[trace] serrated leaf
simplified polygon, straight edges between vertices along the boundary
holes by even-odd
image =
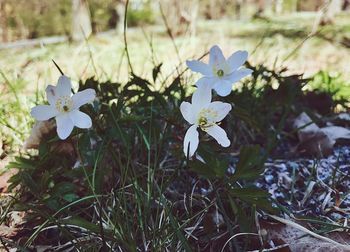
[[[229,164],[228,160],[221,155],[219,155],[211,150],[209,146],[201,146],[198,151],[200,157],[204,158],[205,163],[202,162],[196,159],[194,161],[190,161],[190,169],[207,178],[223,177],[229,166]]]
[[[237,164],[235,172],[231,178],[234,180],[240,179],[244,179],[249,180],[257,178],[263,172],[264,164],[266,157],[262,152],[260,146],[256,145],[252,146],[246,146],[242,147],[240,153],[239,157],[239,161]]]
[[[259,208],[270,212],[274,212],[274,214],[277,210],[276,209],[272,207],[272,202],[269,201],[270,195],[269,193],[261,189],[257,188],[236,188],[229,190],[230,195],[234,197],[238,198],[247,203],[251,205],[256,205],[258,209]]]
[[[66,182],[62,182],[57,184],[56,184],[52,190],[52,194],[58,196],[62,196],[68,193],[74,192],[76,189],[76,185],[72,184],[74,183]]]

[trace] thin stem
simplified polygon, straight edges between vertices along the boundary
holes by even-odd
[[[159,2],[160,14],[161,12],[162,19],[164,23],[165,27],[166,25],[167,32],[171,40],[175,50],[180,64],[181,64],[181,59],[178,48],[177,48],[174,37],[171,31],[171,29],[167,21],[166,16],[164,12],[162,7],[161,2]]]
[[[56,62],[52,59],[52,60],[54,64],[61,74],[61,75],[65,75],[64,74],[63,72]]]
[[[127,15],[129,0],[126,0],[124,16],[124,21],[123,34],[124,40],[125,52],[127,57],[128,63],[131,73],[133,73],[133,69],[132,66],[128,49],[127,39],[126,35],[127,23]]]

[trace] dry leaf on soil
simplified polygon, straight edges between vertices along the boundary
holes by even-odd
[[[31,131],[31,133],[27,140],[25,141],[24,145],[24,149],[37,149],[42,139],[48,134],[55,128],[55,124],[54,121],[50,120],[48,121],[39,121],[35,123]]]
[[[317,126],[307,114],[303,112],[294,120],[293,127],[298,130],[298,134],[299,144],[297,148],[298,151],[305,154],[320,157],[328,156],[332,153],[335,143],[345,139],[350,140],[350,130],[346,128],[338,126],[330,126],[321,128]]]
[[[276,250],[279,251],[306,252],[341,252],[350,251],[350,246],[346,244],[350,243],[350,235],[344,232],[334,232],[327,235],[323,235],[324,239],[319,239],[309,235],[301,229],[295,227],[290,225],[285,225],[281,223],[274,223],[263,221],[260,224],[262,228],[266,230],[268,235],[267,239],[274,241],[275,245],[288,244],[289,251],[286,247],[284,250]]]

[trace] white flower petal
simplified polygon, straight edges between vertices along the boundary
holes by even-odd
[[[232,108],[231,104],[227,103],[219,102],[221,101],[214,101],[209,105],[208,109],[212,109],[212,110],[216,111],[217,115],[216,119],[215,117],[215,122],[219,122],[222,121],[231,110]]]
[[[69,113],[64,113],[57,116],[56,117],[57,133],[60,139],[64,140],[65,139],[70,135],[74,127],[74,125],[68,114]]]
[[[248,52],[246,51],[237,51],[231,55],[227,60],[228,64],[229,64],[232,71],[237,69],[243,65],[246,61],[248,57]]]
[[[230,94],[232,90],[232,85],[233,85],[231,81],[228,81],[223,79],[219,81],[215,84],[214,89],[217,93],[220,96],[224,97]]]
[[[88,103],[92,102],[95,98],[96,97],[96,93],[94,89],[89,88],[82,91],[78,92],[72,96],[73,103],[73,107],[74,109],[78,109],[81,106],[87,103]]]
[[[229,75],[225,77],[225,80],[229,80],[232,83],[236,82],[245,77],[249,75],[254,71],[252,70],[247,68],[243,68],[236,71],[234,71]]]
[[[207,163],[205,161],[197,152],[195,156],[197,160],[205,164]]]
[[[210,79],[206,78],[207,81],[204,81],[199,85],[198,86],[197,90],[193,93],[192,98],[192,105],[194,113],[196,113],[203,108],[207,107],[210,103],[212,98],[211,85],[207,82]]]
[[[192,157],[196,150],[197,150],[199,142],[199,134],[197,130],[197,126],[196,125],[192,125],[187,131],[184,138],[184,143],[183,150],[186,157],[188,152],[189,152],[189,157]],[[189,151],[188,149],[189,147]]]
[[[54,105],[56,101],[57,97],[57,92],[56,87],[52,85],[48,85],[45,91],[46,91],[46,95],[48,100],[51,105]]]
[[[192,107],[194,106],[188,102],[182,102],[180,106],[180,110],[185,120],[191,124],[194,124],[196,120],[196,114],[194,112]]]
[[[212,77],[203,77],[198,80],[195,84],[198,88],[199,87],[203,85],[209,85],[211,89],[212,88],[214,87],[214,83],[218,80],[218,78],[214,76]]]
[[[208,128],[206,132],[214,138],[221,146],[226,147],[230,146],[230,141],[227,136],[226,132],[220,127],[216,125],[213,126]]]
[[[189,61],[187,59],[186,64],[192,71],[201,73],[202,74],[206,76],[212,76],[212,74],[213,74],[211,69],[210,66],[200,61],[195,60]]]
[[[209,65],[218,69],[222,69],[222,66],[223,68],[225,62],[226,62],[225,58],[222,53],[221,49],[216,45],[215,45],[210,49],[209,54]]]
[[[58,96],[69,96],[71,95],[71,91],[72,87],[70,79],[66,76],[63,75],[59,77],[58,83],[56,87],[57,92]]]
[[[56,116],[58,113],[58,112],[53,106],[47,105],[40,105],[33,107],[31,111],[31,114],[36,120],[40,121],[44,121]]]
[[[74,110],[69,113],[69,116],[72,121],[74,125],[75,126],[79,128],[91,128],[92,124],[91,118],[86,114],[78,110]]]

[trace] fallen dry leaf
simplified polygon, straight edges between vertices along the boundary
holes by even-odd
[[[12,238],[16,236],[21,229],[22,231],[22,227],[25,222],[25,217],[26,213],[22,211],[12,211],[8,213],[6,219],[7,217],[6,223],[1,224],[0,227],[0,237]]]
[[[31,133],[27,140],[25,141],[24,145],[24,149],[37,149],[42,139],[53,130],[54,130],[55,126],[55,122],[53,120],[50,120],[46,121],[39,121],[35,123],[31,131]]]
[[[283,250],[275,250],[278,251],[307,252],[341,252],[350,251],[348,245],[350,238],[349,234],[342,232],[335,232],[325,235],[323,235],[324,239],[319,239],[315,237],[309,235],[301,229],[288,225],[280,223],[276,223],[265,221],[261,221],[260,224],[262,229],[266,231],[267,235],[267,239],[272,241],[276,246],[284,244],[288,244],[288,247]]]
[[[350,139],[350,130],[346,128],[338,126],[330,126],[322,128],[320,130],[333,140],[336,141],[339,139]]]
[[[5,168],[9,161],[7,158],[6,159],[0,160],[0,193],[6,193],[9,185],[8,180],[18,171],[15,169],[7,169]]]
[[[321,128],[317,126],[307,114],[303,112],[294,120],[293,127],[298,130],[298,135],[299,143],[297,147],[298,152],[308,155],[319,157],[324,157],[329,155],[332,153],[335,143],[342,143],[341,140],[350,140],[350,130],[346,128],[338,126],[329,126]]]
[[[18,228],[10,227],[4,225],[0,225],[0,235],[1,237],[10,238],[16,235],[18,230]]]
[[[296,129],[298,129],[298,137],[300,142],[306,141],[307,140],[313,137],[314,134],[319,131],[320,128],[317,126],[305,112],[303,112],[294,120],[293,127]]]
[[[332,153],[335,142],[331,139],[324,133],[319,131],[315,132],[312,136],[302,140],[297,147],[298,152],[304,154],[308,156],[315,156],[320,158],[328,156]]]
[[[21,211],[11,211],[8,215],[10,220],[9,225],[11,227],[17,227],[25,223],[24,219],[26,214],[25,212]]]

